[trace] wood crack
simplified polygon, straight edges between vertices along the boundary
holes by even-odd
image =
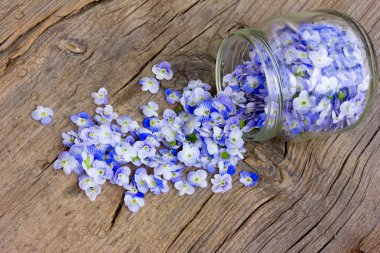
[[[112,220],[111,221],[110,226],[107,230],[107,232],[111,232],[113,228],[116,221],[116,220],[120,214],[121,210],[123,206],[124,200],[124,191],[117,206],[112,216]]]

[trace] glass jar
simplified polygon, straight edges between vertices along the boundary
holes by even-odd
[[[237,105],[240,113],[244,114],[247,130],[245,136],[246,140],[262,141],[277,137],[285,139],[308,139],[352,129],[363,121],[373,103],[378,79],[376,59],[373,46],[368,35],[361,26],[348,16],[334,10],[319,10],[272,18],[266,21],[256,29],[243,29],[230,34],[223,42],[219,49],[216,61],[216,83],[218,93],[241,97],[241,103]]]

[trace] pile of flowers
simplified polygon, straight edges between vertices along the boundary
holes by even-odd
[[[68,149],[62,152],[52,166],[57,170],[62,169],[67,175],[73,172],[78,175],[79,187],[84,191],[91,201],[94,201],[101,192],[101,187],[108,181],[125,189],[124,201],[130,211],[135,212],[145,204],[144,196],[149,192],[158,195],[169,191],[170,180],[180,195],[192,195],[197,187],[206,188],[211,177],[212,192],[226,192],[232,188],[232,177],[235,173],[238,162],[244,158],[244,146],[243,133],[250,130],[254,124],[250,123],[247,117],[252,112],[240,90],[229,87],[214,97],[209,93],[211,86],[198,80],[193,80],[181,91],[165,89],[166,99],[169,104],[179,103],[177,110],[165,109],[161,118],[158,114],[158,104],[152,101],[140,107],[145,117],[141,124],[126,115],[119,116],[108,103],[108,92],[104,87],[91,94],[98,107],[93,118],[87,111],[72,115],[70,119],[78,127],[77,131],[72,130],[62,133],[63,143]],[[143,91],[159,92],[161,79],[171,80],[173,74],[170,64],[165,61],[152,67],[155,77],[144,77],[139,82]],[[240,171],[240,182],[249,188],[256,185],[259,178],[255,172]]]
[[[367,91],[369,87],[368,63],[365,58],[364,46],[353,31],[344,25],[325,22],[316,22],[314,23],[303,23],[299,25],[291,24],[274,28],[273,31],[279,39],[273,42],[275,51],[279,59],[283,59],[281,71],[281,75],[284,82],[284,93],[288,106],[285,112],[285,121],[283,130],[286,135],[293,136],[308,132],[327,132],[348,127],[358,121],[362,114],[366,105]]]
[[[294,137],[307,132],[329,132],[346,128],[358,121],[362,115],[365,107],[370,78],[368,74],[367,63],[364,57],[363,46],[355,34],[350,30],[338,24],[314,22],[316,23],[288,24],[281,26],[274,26],[270,43],[272,49],[278,61],[282,83],[281,91],[283,96],[283,108],[278,107],[279,103],[273,103],[270,114],[267,107],[268,97],[268,89],[261,61],[254,49],[250,50],[249,59],[236,67],[232,73],[225,76],[223,80],[224,85],[240,93],[247,123],[254,129],[260,129],[268,116],[282,111],[283,120],[282,134],[287,137]],[[271,59],[263,54],[265,64],[270,64]]]

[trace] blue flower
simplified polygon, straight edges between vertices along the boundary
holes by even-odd
[[[75,158],[75,157],[70,154],[69,152],[65,151],[60,153],[57,159],[53,164],[53,168],[57,170],[59,169],[63,169],[63,171],[67,174],[69,174],[74,171],[75,173],[80,174],[81,174],[83,170],[79,163]]]
[[[95,110],[98,115],[95,116],[95,119],[100,123],[109,123],[113,120],[117,118],[118,118],[118,114],[114,112],[113,111],[113,107],[110,105],[105,105],[105,107],[99,107]]]
[[[235,165],[234,167],[231,163],[224,161],[219,161],[218,164],[219,170],[219,174],[222,175],[227,174],[231,175],[231,176],[235,174],[236,168],[235,170]]]
[[[198,170],[196,171],[192,171],[187,175],[187,179],[189,183],[193,186],[204,188],[207,187],[207,180],[206,182],[207,176],[207,172],[204,170]]]
[[[107,179],[111,179],[113,176],[113,172],[111,168],[103,161],[95,160],[92,165],[92,167],[87,170],[88,175],[92,177],[97,184],[104,184],[106,180]]]
[[[245,186],[247,187],[251,187],[256,186],[259,180],[259,175],[253,172],[243,171],[240,172],[240,177],[239,181]]]
[[[95,200],[100,193],[101,191],[101,185],[98,185],[97,183],[97,185],[90,187],[85,190],[86,195],[88,196],[91,201],[95,201]]]
[[[68,133],[62,132],[63,143],[66,147],[70,147],[74,145],[75,143],[79,141],[78,138],[79,137],[77,133],[71,130],[67,132]]]
[[[159,107],[158,108],[158,104],[152,101],[151,101],[146,105],[144,105],[140,106],[140,108],[143,112],[143,114],[147,117],[151,117],[153,116],[158,117],[157,111]]]
[[[113,179],[116,184],[120,186],[122,186],[126,184],[129,184],[129,176],[131,173],[131,171],[129,167],[126,166],[118,168],[114,174]]]
[[[149,91],[154,94],[158,92],[159,88],[159,82],[156,78],[144,77],[139,82],[140,85],[142,85],[142,90],[145,91]]]
[[[94,124],[91,119],[91,116],[86,112],[81,112],[76,115],[75,114],[70,116],[71,121],[77,125],[79,127],[89,127],[94,125]]]
[[[125,204],[131,212],[135,213],[136,212],[142,207],[145,205],[145,201],[143,198],[135,196],[133,196],[129,194],[125,194],[124,198],[124,202]]]
[[[173,104],[177,102],[180,102],[181,96],[182,98],[182,93],[180,91],[172,90],[169,88],[165,89],[165,91],[166,100],[169,104]]]
[[[49,125],[51,122],[52,118],[54,114],[52,109],[47,107],[37,106],[35,110],[31,113],[31,117],[35,120],[40,122],[41,124],[45,125]]]
[[[220,192],[223,193],[231,189],[232,187],[232,179],[230,175],[229,174],[219,175],[221,174],[216,174],[215,173],[214,178],[211,179],[212,185],[213,183],[212,190],[213,192],[218,193]]]
[[[99,89],[98,92],[92,92],[91,95],[94,99],[94,103],[98,105],[108,104],[108,94],[107,90],[103,87]]]
[[[171,69],[171,64],[166,61],[164,61],[160,63],[155,65],[152,68],[152,72],[157,76],[155,77],[159,80],[165,79],[168,80],[172,79],[173,73],[173,72]]]

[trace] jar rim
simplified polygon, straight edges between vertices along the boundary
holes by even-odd
[[[267,104],[267,115],[264,124],[262,128],[255,129],[255,132],[249,132],[244,134],[244,139],[248,141],[265,141],[271,139],[277,135],[281,129],[282,125],[282,111],[283,103],[281,87],[281,81],[278,64],[269,45],[266,40],[263,32],[258,29],[248,29],[240,29],[232,33],[224,39],[218,51],[216,59],[215,77],[217,92],[222,91],[223,83],[223,76],[228,73],[223,73],[223,67],[227,56],[226,53],[228,45],[233,39],[239,39],[243,40],[255,48],[258,55],[263,65],[263,71],[267,81],[266,83],[267,87],[269,100]],[[272,110],[275,106],[279,110]],[[268,78],[273,78],[269,83]],[[269,62],[264,60],[269,58]]]

